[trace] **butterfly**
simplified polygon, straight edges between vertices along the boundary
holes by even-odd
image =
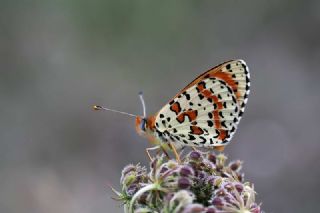
[[[147,136],[149,139],[158,141],[162,144],[169,144],[177,157],[176,147],[184,147],[186,146],[212,148],[222,151],[232,138],[236,130],[244,111],[250,90],[250,77],[249,70],[246,64],[243,60],[230,60],[210,69],[199,76],[177,94],[157,113],[151,116],[146,116],[145,104],[141,93],[140,98],[142,103],[144,112],[142,116],[135,115],[99,106],[94,106],[95,110],[103,109],[118,112],[136,117],[136,129],[139,134]],[[149,158],[150,156],[148,150],[147,151]]]

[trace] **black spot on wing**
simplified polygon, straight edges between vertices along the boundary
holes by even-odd
[[[207,122],[209,127],[211,127],[215,124],[210,120],[208,120]]]
[[[223,85],[226,85],[226,82],[221,80],[218,81]]]
[[[233,94],[231,93],[233,93],[232,89],[228,86],[227,88],[229,93]]]
[[[220,136],[220,132],[217,128],[215,131],[216,131],[216,135],[212,138],[218,138]]]
[[[247,68],[245,64],[243,63],[241,63],[241,64],[245,71],[246,69],[247,71]]]
[[[188,137],[189,135],[189,140],[195,140],[196,139],[193,135],[189,134]]]
[[[184,90],[183,95],[187,98],[185,99],[190,100],[191,99],[190,94],[189,94],[185,91]]]
[[[214,143],[212,138],[210,138],[210,144],[212,145]]]
[[[221,142],[223,143],[221,144],[224,144],[230,141],[226,140],[225,140]]]
[[[203,141],[200,141],[201,144],[205,144],[207,140],[202,136],[198,137]]]
[[[202,81],[198,83],[198,86],[201,86],[206,89],[206,83],[203,81]]]
[[[188,144],[190,143],[186,140],[181,140],[184,142],[182,143]]]
[[[250,87],[247,83],[246,85],[246,89],[247,91],[251,88]]]
[[[199,94],[198,96],[201,101],[204,97],[202,94]]]
[[[223,107],[226,108],[227,108],[227,103],[225,102],[223,102]]]
[[[227,128],[226,123],[226,121],[222,121],[221,124],[223,127]]]
[[[235,97],[233,96],[232,95],[232,100],[235,104],[237,102]]]

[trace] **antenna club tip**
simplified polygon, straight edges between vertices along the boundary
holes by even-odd
[[[141,91],[137,94],[142,95],[143,95],[143,92]]]
[[[101,106],[95,105],[91,108],[93,108],[93,110],[101,110],[103,108]]]

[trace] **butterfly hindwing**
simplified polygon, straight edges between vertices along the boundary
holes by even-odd
[[[162,108],[156,116],[155,121],[157,132],[167,133],[163,136],[168,140],[180,142],[185,145],[206,146],[215,146],[224,145],[229,142],[233,135],[244,109],[249,91],[249,73],[245,63],[241,60],[233,60],[220,65],[202,74],[179,93],[167,104]]]

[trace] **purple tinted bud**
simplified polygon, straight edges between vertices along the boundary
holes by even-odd
[[[124,176],[128,174],[128,173],[136,170],[136,167],[135,166],[130,164],[131,165],[128,165],[125,167],[124,168],[122,171],[122,175]]]
[[[208,176],[206,180],[208,184],[213,186],[214,185],[215,177],[216,176],[209,176],[209,178]]]
[[[206,213],[216,213],[217,211],[215,207],[208,207],[206,211]]]
[[[212,163],[216,164],[216,156],[214,154],[210,153],[208,156],[208,158]]]
[[[192,160],[199,160],[201,156],[200,152],[196,151],[192,151],[189,156]]]
[[[204,209],[203,205],[199,204],[190,204],[186,206],[182,212],[183,213],[201,213],[203,212],[205,208]]]
[[[229,183],[228,183],[223,186],[227,191],[231,191],[233,188],[233,184]]]
[[[167,171],[169,169],[166,167],[162,167],[160,171],[161,174]]]
[[[229,203],[232,203],[232,197],[230,195],[226,195],[225,197],[224,195],[224,200]]]
[[[226,191],[223,189],[219,189],[216,193],[217,196],[225,196],[226,195]]]
[[[255,203],[254,203],[250,205],[250,209],[253,209],[258,207],[259,206]]]
[[[244,188],[242,184],[238,183],[236,184],[235,185],[236,190],[240,193],[242,192]]]
[[[236,171],[240,170],[242,163],[240,160],[236,160],[238,161],[234,161],[229,164],[230,169],[234,171]]]
[[[210,161],[206,159],[204,159],[204,164],[206,169],[207,168],[209,170],[217,168],[216,167],[216,165]]]
[[[128,195],[131,196],[133,196],[138,190],[139,189],[137,184],[133,184],[129,186],[127,190],[126,190]]]
[[[224,204],[222,199],[218,197],[214,198],[212,201],[212,205],[213,205],[219,208],[220,206],[221,208]]]
[[[179,178],[178,183],[178,187],[181,189],[186,189],[190,187],[191,185],[191,184],[188,178],[184,177],[180,177],[182,178]]]
[[[255,203],[253,203],[250,207],[250,212],[255,213],[261,213],[261,211],[260,206],[259,206]]]
[[[207,173],[203,171],[199,171],[197,175],[199,179],[205,179],[207,177]]]
[[[194,171],[193,171],[192,167],[186,165],[186,166],[181,167],[180,170],[180,175],[183,176],[187,176],[185,177],[192,175],[194,175]]]

